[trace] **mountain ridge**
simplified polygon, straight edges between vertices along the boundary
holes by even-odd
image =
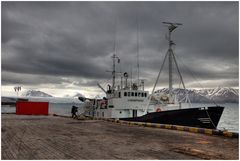
[[[187,91],[190,101],[193,103],[214,103],[212,102],[221,103],[238,103],[239,101],[239,89],[235,89],[230,87],[216,87],[218,88],[204,89],[186,89],[186,90],[179,88],[175,88],[173,89],[173,93],[177,96],[179,100],[183,99]],[[39,90],[28,90],[23,93],[22,96],[31,97],[55,97],[51,95],[46,93]],[[167,94],[169,93],[169,89],[167,88],[163,88],[156,91],[155,92],[156,95],[160,93],[164,93]],[[84,97],[84,95],[78,92],[74,94],[70,96],[69,94],[68,97]],[[101,96],[96,96],[96,98],[100,97]]]
[[[46,93],[39,90],[34,90],[30,89],[32,90],[28,90],[21,94],[23,95],[20,96],[29,97],[54,97],[51,95]]]
[[[189,89],[183,90],[185,89],[175,88],[174,87],[173,92],[179,99],[179,100],[183,99],[186,93],[188,93],[189,99],[194,103],[214,103],[212,102],[221,103],[238,103],[239,101],[239,89],[235,89],[230,87],[216,87],[218,88],[206,89],[199,89],[201,90],[193,89]],[[169,93],[169,89],[167,88],[163,88],[156,91],[155,90],[155,94],[163,93],[167,94]]]

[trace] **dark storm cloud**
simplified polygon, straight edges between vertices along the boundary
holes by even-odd
[[[116,47],[118,56],[121,58],[121,67],[117,66],[117,70],[128,71],[133,70],[133,75],[136,79],[137,27],[137,22],[139,22],[139,27],[140,73],[142,78],[146,78],[148,81],[147,85],[151,86],[155,80],[164,55],[167,50],[167,43],[165,39],[167,28],[161,24],[162,21],[171,21],[184,23],[173,34],[173,40],[176,42],[175,51],[177,58],[181,59],[178,66],[183,67],[182,62],[186,66],[191,69],[193,73],[203,80],[210,80],[227,79],[225,86],[232,86],[232,80],[238,79],[238,2],[2,2],[2,80],[3,84],[34,84],[34,85],[46,83],[54,84],[69,83],[75,80],[67,81],[62,79],[62,77],[70,77],[76,80],[73,84],[79,86],[83,85],[92,86],[98,81],[110,78],[110,73],[104,72],[111,69],[111,56],[114,51],[115,29],[116,31]],[[182,71],[187,83],[192,73],[183,68]],[[167,70],[163,71],[162,80],[167,81]],[[27,75],[21,79],[17,79],[16,75]],[[238,86],[237,83],[233,86]]]
[[[31,84],[32,85],[37,85],[41,84],[47,80],[47,83],[57,84],[58,85],[65,81],[64,79],[56,77],[53,77],[45,75],[34,75],[24,74],[14,73],[2,71],[2,77],[4,78],[1,83],[2,83],[2,85],[16,84],[27,85]]]

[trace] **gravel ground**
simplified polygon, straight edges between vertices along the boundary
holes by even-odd
[[[84,159],[98,160],[105,159],[141,159],[173,159],[171,160],[180,159],[238,159],[239,157],[239,146],[238,139],[219,136],[212,136],[200,134],[179,131],[127,125],[121,125],[114,123],[97,120],[75,120],[68,118],[49,116],[23,116],[11,114],[2,114],[2,126],[1,130],[2,140],[1,148],[2,158],[7,160],[16,159],[26,160],[31,159],[79,159],[77,160]]]

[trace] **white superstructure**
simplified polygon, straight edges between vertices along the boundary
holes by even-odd
[[[106,91],[106,97],[102,99],[90,99],[90,101],[86,102],[86,113],[84,114],[87,114],[91,116],[105,118],[121,118],[138,117],[143,115],[149,112],[154,112],[156,108],[152,107],[148,107],[147,112],[146,110],[147,104],[148,106],[149,96],[149,92],[147,91],[137,89],[136,85],[135,84],[130,88],[129,86],[125,86],[124,88],[112,91],[110,87],[108,91]]]
[[[147,106],[149,93],[145,91],[137,90],[127,90],[121,89],[123,90],[117,90],[116,92],[115,90],[113,94],[107,94],[107,95],[106,99],[100,100],[96,100],[92,102],[93,104],[94,112],[93,116],[97,117],[112,118],[122,118],[135,117],[144,115],[145,110],[146,106]],[[148,112],[153,112],[154,109],[153,109],[148,108]]]

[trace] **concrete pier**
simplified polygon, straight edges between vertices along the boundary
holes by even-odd
[[[239,151],[238,138],[234,138],[194,133],[189,133],[189,132],[147,127],[137,126],[122,125],[111,122],[108,122],[100,120],[74,120],[70,118],[57,117],[53,116],[28,116],[9,114],[2,114],[2,143],[1,147],[2,159],[20,159],[24,160],[31,159],[86,159],[174,159],[232,159],[234,160],[239,159]]]

